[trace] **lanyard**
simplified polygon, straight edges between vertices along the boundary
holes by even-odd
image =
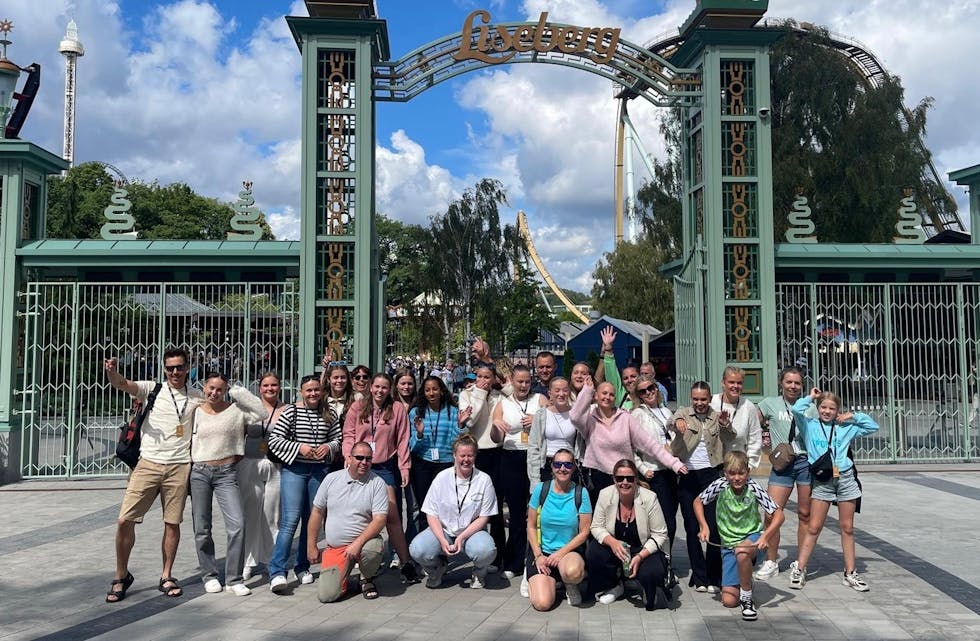
[[[435,422],[428,420],[428,416],[431,416],[432,412],[427,410],[426,415],[425,423],[432,431],[432,444],[434,448],[438,445],[439,417],[441,409],[435,412]],[[449,407],[447,404],[447,417],[449,414]]]
[[[185,395],[185,399],[182,407],[178,405],[176,398],[173,392],[173,388],[168,384],[167,386],[178,417],[178,423],[181,423],[183,420],[183,415],[188,403],[189,399],[189,395]]]
[[[822,421],[820,423],[821,429],[824,435],[828,442],[828,450],[831,451],[831,454],[835,462],[834,465],[836,466],[837,449],[836,444],[833,439],[834,439],[834,430],[836,422],[832,422],[831,425],[830,435],[828,437],[826,430]]]
[[[647,405],[643,405],[651,417],[659,424],[667,443],[669,443],[672,439],[666,427],[667,419],[664,418],[665,411],[661,408],[655,409]]]
[[[372,442],[376,440],[375,438],[376,434],[376,414],[380,414],[380,410],[376,408],[372,408],[371,417],[371,438]]]
[[[455,477],[454,480],[454,487],[456,494],[457,506],[459,515],[461,516],[462,508],[470,490],[472,483],[472,477],[470,477],[467,483],[466,490],[463,495],[462,499],[459,498],[459,484],[455,482]]]
[[[512,397],[512,399],[521,411],[523,419],[523,415],[527,414],[527,409],[531,399],[530,394],[525,401],[523,407],[522,407],[520,403],[517,399]]]

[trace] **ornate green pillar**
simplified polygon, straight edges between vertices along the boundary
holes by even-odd
[[[738,365],[746,371],[745,390],[747,394],[774,393],[776,378],[774,255],[772,199],[769,48],[780,35],[778,31],[752,27],[764,14],[767,3],[748,0],[703,0],[681,30],[686,39],[672,60],[676,65],[701,69],[703,104],[683,110],[683,127],[686,145],[684,221],[685,250],[690,251],[701,237],[705,250],[704,292],[705,304],[706,375],[710,383],[717,383],[726,364]]]
[[[17,139],[0,139],[0,354],[4,354],[0,361],[0,484],[19,478],[19,440],[17,436],[22,420],[15,410],[20,404],[15,391],[20,387],[24,356],[20,313],[24,308],[21,299],[23,273],[16,251],[25,244],[45,237],[47,189],[47,176],[69,168],[67,161],[31,143]]]
[[[301,316],[299,364],[302,372],[311,372],[325,353],[335,360],[378,366],[381,356],[377,351],[379,333],[377,260],[374,223],[374,172],[375,112],[372,91],[372,64],[390,56],[386,23],[375,16],[369,2],[319,0],[306,3],[311,17],[286,17],[301,52],[303,69],[302,98],[301,261],[300,266]]]

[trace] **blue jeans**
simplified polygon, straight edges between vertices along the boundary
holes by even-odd
[[[269,577],[286,576],[293,538],[298,526],[300,529],[297,555],[294,571],[298,574],[309,570],[310,565],[307,555],[307,526],[314,498],[319,487],[327,472],[327,465],[299,462],[282,466],[280,474],[280,511],[279,528],[269,566]]]
[[[225,583],[230,584],[242,582],[242,572],[244,560],[244,524],[243,509],[237,481],[237,462],[216,466],[196,463],[192,465],[189,482],[192,501],[192,514],[196,546],[200,567],[205,581],[219,577],[212,534],[212,519],[213,497],[217,499],[225,524],[227,543],[225,563]]]
[[[447,561],[440,544],[434,533],[428,528],[418,534],[413,540],[410,546],[410,556],[430,574],[434,572]],[[467,539],[460,554],[472,561],[476,572],[481,577],[486,575],[489,566],[495,558],[497,552],[496,547],[490,534],[484,530],[479,530]],[[455,541],[455,537],[446,536],[447,540],[451,543]]]

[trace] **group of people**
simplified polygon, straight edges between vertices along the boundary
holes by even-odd
[[[297,401],[284,404],[279,378],[264,374],[256,397],[215,372],[205,375],[203,393],[187,386],[187,354],[177,349],[164,354],[165,383],[126,380],[111,359],[104,364],[111,384],[141,400],[156,397],[143,426],[142,456],[130,479],[117,525],[116,572],[106,601],[120,602],[134,581],[127,564],[138,523],[159,494],[164,508],[164,564],[158,588],[169,597],[182,594],[172,569],[189,482],[197,550],[207,592],[250,593],[244,581],[265,570],[273,593],[289,593],[288,569],[302,586],[317,581],[310,567],[320,564],[318,599],[326,603],[358,591],[369,600],[379,596],[376,578],[386,565],[384,535],[405,583],[424,581],[428,588],[439,588],[451,561],[472,561],[469,588],[483,588],[490,572],[521,581],[521,592],[538,611],[553,608],[561,588],[572,606],[592,596],[600,603],[614,603],[632,583],[648,610],[660,606],[676,582],[670,561],[680,508],[691,569],[689,586],[699,592],[719,593],[726,607],[741,607],[745,620],[757,618],[751,580],[776,577],[783,510],[795,485],[798,507],[797,559],[790,565],[790,588],[804,588],[806,566],[832,502],[839,506],[846,586],[863,591],[869,586],[856,572],[852,521],[861,493],[849,447],[853,439],[878,429],[867,415],[840,413],[840,398],[813,388],[804,395],[802,373],[789,367],[780,374],[780,395],[756,405],[742,395],[744,374],[738,367],[726,367],[718,395],[703,381],[690,389],[690,402],[671,412],[651,365],[618,369],[612,354],[616,333],[604,330],[602,362],[594,375],[587,363],[575,363],[568,380],[557,375],[554,354],[538,353],[533,369],[491,356],[485,342],[475,341],[473,381],[454,395],[441,376],[428,376],[418,383],[413,368],[387,374],[324,359],[322,373],[301,378]],[[765,490],[748,473],[761,463],[764,426],[774,445],[790,443],[793,463],[771,473]],[[213,495],[225,519],[228,547],[223,575],[215,562],[211,528]],[[810,479],[810,468],[827,451],[834,464],[829,480]],[[298,529],[298,554],[290,558]],[[757,554],[766,558],[753,573]]]

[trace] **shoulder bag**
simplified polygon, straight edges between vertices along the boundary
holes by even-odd
[[[130,417],[128,421],[120,427],[120,432],[117,442],[115,455],[131,469],[135,468],[140,458],[141,438],[141,427],[154,404],[157,396],[162,387],[162,383],[158,382],[145,401],[133,400]]]
[[[796,421],[794,416],[791,412],[791,427],[787,442],[781,443],[771,450],[769,455],[769,459],[772,469],[778,472],[781,472],[790,467],[796,456],[793,444],[796,434]]]

